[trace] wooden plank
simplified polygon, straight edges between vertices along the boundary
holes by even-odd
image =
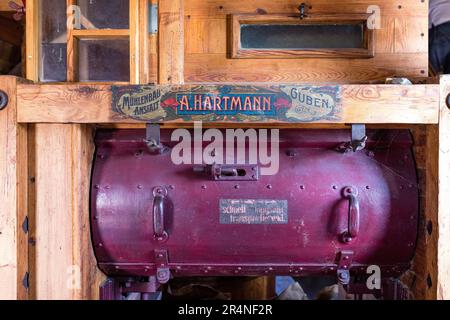
[[[89,179],[86,179],[89,175],[93,154],[93,132],[92,127],[84,125],[75,125],[56,124],[52,125],[34,125],[35,191],[35,211],[32,219],[33,225],[34,253],[32,281],[33,293],[32,298],[37,299],[98,299],[98,286],[101,276],[96,266],[90,239],[89,214]]]
[[[26,78],[33,81],[39,81],[39,28],[35,27],[39,25],[39,4],[38,0],[27,0],[26,15],[26,57],[25,61],[26,65]]]
[[[159,2],[159,83],[164,84],[168,83],[175,84],[180,84],[184,82],[184,5],[184,0],[167,0]]]
[[[126,29],[73,29],[71,33],[73,37],[80,39],[121,39],[126,38],[127,40],[130,35],[130,30]],[[131,24],[131,18],[130,21]]]
[[[426,75],[428,63],[428,56],[423,54],[376,54],[374,59],[360,59],[356,60],[346,59],[326,59],[320,60],[308,58],[300,59],[269,59],[258,60],[255,64],[255,60],[239,59],[227,60],[224,54],[190,54],[185,57],[186,62],[184,71],[186,83],[203,83],[210,82],[214,83],[223,82],[227,83],[246,82],[265,82],[269,83],[278,82],[282,83],[297,82],[316,83],[320,82],[337,83],[364,83],[368,81],[382,82],[389,77],[418,77]]]
[[[74,32],[77,32],[74,28],[75,16],[75,10],[71,9],[77,4],[77,0],[66,0],[67,8],[67,70],[67,82],[74,82],[79,80],[79,62],[78,43],[78,39],[74,37]]]
[[[415,17],[406,17],[400,16],[395,18],[395,39],[394,44],[396,53],[428,53],[428,19],[419,19]]]
[[[439,188],[438,219],[438,232],[439,236],[438,243],[438,260],[437,267],[438,271],[437,288],[437,295],[438,299],[450,300],[450,199],[448,195],[450,194],[450,112],[449,105],[447,105],[446,100],[450,93],[450,76],[443,76],[441,79],[441,105],[439,129]]]
[[[276,13],[298,13],[299,2],[295,0],[249,0],[245,1],[225,0],[185,0],[185,11],[186,15],[202,15],[206,16],[236,14],[237,13],[255,13],[259,12]],[[391,14],[410,15],[426,17],[428,14],[428,0],[400,0],[396,1],[388,0],[344,0],[337,2],[332,2],[328,0],[310,0],[306,3],[312,7],[306,11],[311,14],[318,13],[362,13],[367,12],[368,7],[372,5],[378,5],[383,14]]]
[[[130,42],[130,84],[140,84],[140,57],[141,59],[140,50],[140,33],[144,31],[140,29],[141,25],[139,19],[139,0],[129,0],[129,27],[128,34]]]
[[[0,155],[0,201],[3,205],[0,214],[0,300],[8,299],[26,299],[28,294],[26,290],[20,282],[28,269],[27,235],[20,229],[27,210],[27,155],[25,151],[26,147],[26,126],[17,124],[16,119],[16,92],[17,78],[3,75],[0,79],[0,89],[7,94],[9,102],[5,108],[0,111],[0,147],[3,151]]]
[[[434,124],[438,122],[439,102],[439,85],[416,85],[410,86],[388,85],[344,85],[339,87],[341,95],[342,112],[337,120],[325,120],[311,121],[311,123],[360,123],[375,124],[379,123],[394,124],[408,123],[413,124]],[[112,111],[112,94],[110,85],[93,85],[76,84],[72,85],[18,85],[18,121],[22,123],[135,123],[139,121],[124,117]],[[188,92],[193,86],[186,85],[184,86],[175,86],[174,92]],[[216,86],[211,86],[209,90],[217,90]],[[280,85],[276,83],[275,88]]]
[[[138,11],[139,15],[138,17],[139,25],[139,36],[138,40],[139,46],[139,65],[137,70],[139,77],[139,84],[146,84],[150,82],[150,63],[148,58],[149,56],[149,48],[151,39],[149,36],[149,27],[148,23],[149,19],[149,11],[148,13],[149,5],[149,0],[139,0],[139,7]]]

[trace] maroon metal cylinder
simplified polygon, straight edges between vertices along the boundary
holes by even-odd
[[[410,132],[406,130],[369,130],[365,149],[357,152],[340,153],[337,147],[351,138],[348,130],[280,130],[279,171],[276,175],[249,177],[252,166],[230,167],[173,164],[170,152],[159,154],[149,152],[145,139],[145,130],[100,130],[95,138],[96,153],[93,167],[91,201],[91,219],[94,249],[100,269],[110,276],[156,276],[163,283],[172,276],[215,275],[254,275],[283,274],[298,275],[335,273],[340,268],[348,268],[353,273],[365,273],[368,265],[379,265],[384,275],[397,275],[408,269],[416,244],[419,214],[418,185]],[[162,130],[161,142],[170,148],[175,145],[170,140],[171,130]]]

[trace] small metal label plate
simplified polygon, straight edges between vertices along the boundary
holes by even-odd
[[[219,210],[220,208],[220,224],[288,224],[288,200],[272,200],[260,199],[256,200],[248,199],[220,199]]]

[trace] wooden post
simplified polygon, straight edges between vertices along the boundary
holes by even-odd
[[[180,84],[184,83],[184,0],[166,0],[159,3],[159,84]]]
[[[90,240],[89,207],[90,171],[93,155],[93,127],[89,125],[49,124],[37,124],[33,126],[31,136],[35,139],[31,141],[33,152],[30,156],[34,159],[32,170],[35,174],[34,181],[34,202],[32,206],[34,210],[30,217],[31,231],[30,237],[34,240],[30,259],[33,266],[30,276],[32,291],[30,296],[34,299],[98,299],[98,286],[102,278],[102,274],[97,268]]]
[[[3,75],[0,79],[0,89],[8,96],[8,104],[0,112],[0,150],[3,150],[0,154],[0,201],[1,205],[0,218],[0,299],[28,299],[28,290],[22,285],[22,281],[28,269],[28,236],[21,228],[27,214],[27,155],[26,151],[27,145],[27,125],[17,123],[16,92],[18,78]]]
[[[439,235],[438,244],[438,259],[437,268],[438,272],[437,287],[437,298],[446,300],[450,299],[450,196],[450,110],[450,106],[447,102],[447,98],[450,94],[450,76],[443,76],[441,79],[441,105],[439,131],[439,194],[438,213],[439,211],[438,228]]]
[[[34,81],[39,81],[39,40],[40,36],[39,29],[39,4],[38,0],[27,0],[26,15],[26,34],[26,75],[27,79]]]

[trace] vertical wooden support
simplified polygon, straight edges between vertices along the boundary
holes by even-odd
[[[184,0],[166,0],[159,2],[159,83],[164,84],[180,84],[184,83]]]
[[[74,11],[73,6],[77,4],[77,0],[66,0],[67,6],[67,82],[75,82],[79,80],[78,51],[78,39],[73,36],[75,17],[76,12]]]
[[[0,147],[1,151],[0,156],[0,201],[1,205],[0,216],[0,299],[28,299],[27,289],[22,284],[22,280],[28,270],[27,235],[21,228],[23,222],[27,213],[27,158],[26,149],[27,143],[26,132],[27,126],[17,124],[16,93],[17,77],[1,76],[0,81],[0,88],[8,97],[8,105],[0,111]]]
[[[34,81],[39,81],[39,25],[39,0],[27,0],[26,15],[26,60],[26,75],[27,79]]]
[[[149,10],[149,0],[139,0],[139,45],[139,68],[138,72],[139,76],[139,84],[145,84],[149,83],[150,79],[149,74],[149,40],[148,36],[149,32],[148,20]],[[131,29],[129,34],[132,35]]]
[[[419,179],[420,200],[420,214],[417,243],[411,268],[402,278],[403,283],[408,286],[411,292],[411,297],[416,300],[434,300],[437,296],[437,279],[438,273],[437,269],[438,255],[438,186],[438,160],[439,152],[438,148],[439,130],[438,125],[420,125],[412,127],[412,132],[414,136],[414,150]]]
[[[439,131],[439,211],[439,217],[438,226],[435,226],[436,232],[438,231],[439,235],[438,244],[438,262],[437,266],[438,271],[437,288],[437,298],[440,299],[450,300],[450,105],[446,103],[450,93],[450,76],[443,76],[440,81],[441,87],[441,105]]]
[[[149,75],[149,67],[148,58],[149,54],[148,49],[149,48],[148,41],[148,0],[130,0],[130,75],[130,83],[135,84],[143,84],[148,83]]]
[[[101,275],[96,266],[96,262],[91,246],[89,220],[89,189],[90,183],[89,174],[93,156],[93,128],[87,125],[49,124],[38,124],[33,127],[34,148],[35,195],[34,213],[30,218],[30,222],[33,227],[30,235],[34,240],[33,254],[35,266],[31,275],[32,299],[98,299],[98,285],[100,281]]]

